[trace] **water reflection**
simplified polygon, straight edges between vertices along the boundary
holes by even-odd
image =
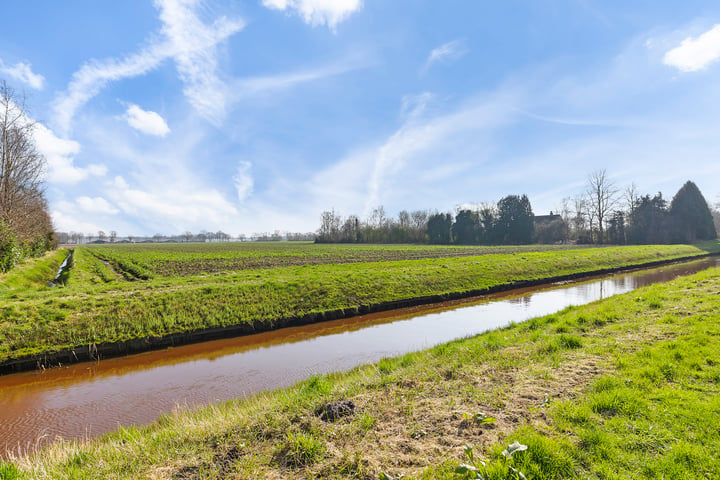
[[[36,444],[39,436],[46,442],[58,436],[75,438],[97,435],[124,425],[147,423],[178,405],[196,405],[290,385],[313,374],[347,369],[388,356],[405,353],[557,311],[568,306],[587,303],[649,284],[668,280],[718,265],[718,260],[713,259],[646,271],[640,271],[577,283],[568,282],[548,287],[527,289],[441,305],[411,308],[236,338],[179,347],[161,351],[49,370],[0,377],[0,452]]]

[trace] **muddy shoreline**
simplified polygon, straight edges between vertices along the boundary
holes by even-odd
[[[687,262],[715,256],[718,254],[706,254],[700,255],[590,271],[566,275],[508,283],[487,288],[436,295],[424,296],[307,314],[302,316],[282,318],[273,321],[246,323],[225,327],[184,332],[157,337],[146,337],[113,343],[84,345],[52,353],[25,356],[0,363],[0,375],[24,371],[45,369],[74,363],[92,361],[201,342],[235,337],[269,331],[292,326],[297,326],[404,308],[420,306],[505,292],[512,290],[586,278],[597,276]]]

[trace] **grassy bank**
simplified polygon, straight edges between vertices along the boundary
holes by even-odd
[[[74,256],[74,265],[65,287],[56,288],[0,288],[0,365],[18,358],[39,356],[93,344],[99,345],[244,324],[250,329],[270,329],[284,320],[344,309],[351,313],[373,305],[421,297],[473,292],[530,281],[699,255],[720,249],[720,242],[699,246],[681,245],[643,246],[533,251],[527,247],[517,251],[500,249],[480,255],[447,256],[454,252],[465,250],[451,247],[405,247],[405,252],[435,252],[431,258],[345,263],[342,259],[353,253],[355,246],[334,246],[332,257],[324,245],[314,253],[326,263],[267,268],[255,268],[180,276],[164,276],[159,273],[163,261],[148,262],[146,253],[133,253],[133,248],[76,248]],[[397,247],[374,246],[376,256],[387,250],[394,251]],[[154,258],[170,255],[161,247],[155,247]],[[365,245],[362,251],[373,252]]]
[[[720,468],[718,423],[720,405],[720,269],[713,269],[691,277],[637,291],[424,351],[386,360],[345,373],[312,378],[291,388],[193,411],[170,413],[148,427],[124,428],[97,441],[57,444],[33,456],[17,459],[0,467],[0,478],[128,478],[183,479],[198,478],[441,478],[518,478],[512,468],[532,479],[579,478],[656,479],[714,478]],[[355,411],[333,421],[322,420],[320,411],[328,402],[351,400]],[[504,456],[515,441],[528,449]]]

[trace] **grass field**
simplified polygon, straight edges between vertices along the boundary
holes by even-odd
[[[148,427],[123,428],[103,438],[85,443],[58,443],[36,454],[0,465],[0,479],[113,478],[196,479],[211,478],[461,479],[466,478],[515,479],[522,473],[529,479],[688,479],[715,478],[720,470],[720,429],[720,269],[712,269],[694,276],[647,288],[470,338],[337,374],[314,377],[294,387],[192,411],[167,414]],[[333,421],[322,420],[317,412],[330,401],[354,401],[354,413]]]
[[[54,252],[0,277],[0,364],[19,358],[42,355],[76,348],[244,324],[251,329],[270,329],[283,320],[343,309],[352,312],[368,306],[426,296],[477,291],[515,283],[698,255],[720,250],[719,241],[699,246],[677,245],[563,249],[556,247],[456,247],[283,244],[259,244],[131,245],[78,247],[74,250],[71,272],[64,287],[46,287],[67,252]],[[183,275],[174,273],[182,265]],[[214,271],[222,264],[226,270]]]

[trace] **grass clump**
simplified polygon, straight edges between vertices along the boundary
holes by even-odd
[[[0,460],[0,480],[19,480],[21,477],[20,472],[16,466],[12,463],[6,463]]]
[[[321,458],[325,450],[323,442],[310,433],[301,432],[297,433],[289,433],[280,447],[277,456],[280,463],[292,467],[302,467],[314,464]]]

